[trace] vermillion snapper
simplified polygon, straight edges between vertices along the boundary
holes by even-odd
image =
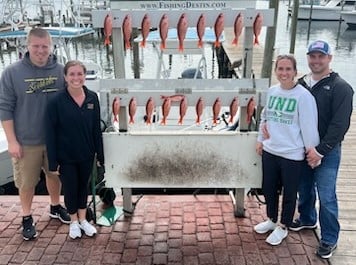
[[[200,124],[201,122],[201,116],[203,112],[204,106],[204,102],[202,98],[203,97],[200,97],[197,102],[196,105],[196,113],[197,117],[196,120],[196,124]]]
[[[201,14],[198,20],[196,28],[197,28],[198,42],[198,47],[201,48],[203,47],[203,39],[205,32],[206,23],[205,19],[205,15],[203,14]]]
[[[151,25],[151,22],[149,17],[148,14],[145,14],[142,20],[141,25],[142,40],[140,44],[141,47],[145,47],[146,43],[146,40],[149,34]]]
[[[178,34],[179,45],[178,50],[181,52],[185,51],[184,50],[184,42],[186,35],[188,27],[188,23],[186,14],[184,12],[180,17],[177,26],[177,36]]]
[[[220,13],[217,18],[214,25],[214,31],[216,39],[214,45],[216,47],[220,47],[220,40],[219,42],[220,36],[221,36],[224,29],[224,17],[223,13]]]
[[[134,124],[134,117],[136,113],[137,107],[137,102],[135,97],[133,97],[130,99],[129,106],[129,115],[130,119],[129,120],[129,124]]]
[[[235,19],[234,26],[234,38],[232,42],[233,45],[238,45],[238,40],[242,32],[243,26],[243,17],[242,13],[239,13]]]
[[[124,43],[125,49],[130,49],[131,47],[130,41],[132,32],[132,25],[131,16],[127,14],[124,19],[122,25],[122,29],[123,33]]]
[[[183,119],[186,114],[186,113],[188,106],[187,98],[184,95],[180,102],[179,111],[180,117],[178,123],[180,125],[184,124],[183,123]]]
[[[217,125],[217,120],[219,116],[221,108],[221,101],[219,97],[215,100],[215,101],[212,108],[213,112],[213,125]]]
[[[230,109],[230,116],[229,123],[232,124],[233,122],[234,116],[236,115],[238,108],[238,97],[234,97],[231,103],[230,104],[229,111]]]
[[[153,111],[155,106],[154,101],[152,97],[149,97],[148,101],[146,103],[146,115],[147,119],[146,120],[146,124],[150,124],[153,122],[151,122]]]
[[[254,44],[255,44],[259,45],[259,41],[258,38],[261,32],[263,22],[263,18],[261,14],[259,13],[258,13],[254,21],[253,28],[254,36],[255,36],[254,40]]]
[[[159,31],[161,40],[161,44],[160,46],[161,50],[164,50],[166,47],[166,40],[168,36],[168,32],[169,24],[168,16],[165,14],[164,13],[160,20],[159,27]]]
[[[253,96],[249,99],[247,106],[247,113],[246,120],[247,124],[250,124],[251,123],[254,112],[255,111],[256,103]]]
[[[166,125],[167,119],[168,116],[171,108],[171,101],[169,97],[168,97],[164,99],[162,106],[162,113],[163,119],[162,117],[161,125]]]
[[[107,46],[111,44],[110,38],[112,34],[113,27],[112,24],[112,16],[109,14],[108,13],[105,17],[104,22],[103,32],[105,37],[104,41],[104,45]]]
[[[119,97],[115,97],[112,104],[112,111],[114,118],[114,122],[118,122],[119,111],[120,109],[120,99]]]
[[[167,96],[163,95],[159,96],[162,98],[160,99],[171,98],[169,99],[173,102],[180,102],[185,96],[182,94],[175,94],[177,95],[173,95]]]

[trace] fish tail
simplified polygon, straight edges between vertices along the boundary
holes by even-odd
[[[129,124],[134,124],[134,120],[133,117],[130,117]]]
[[[254,40],[254,45],[259,45],[259,41],[257,35]]]
[[[183,44],[179,44],[179,46],[178,50],[181,52],[185,51],[184,50],[184,48]]]
[[[203,42],[204,41],[200,40],[198,42],[198,46],[197,44],[198,48],[202,48],[203,46]]]
[[[108,37],[106,37],[104,41],[104,45],[107,46],[111,44],[110,38]]]
[[[162,41],[160,46],[161,50],[167,49],[166,48],[166,43],[163,41]]]
[[[130,49],[131,47],[130,42],[127,42],[125,46],[127,48],[125,49]]]
[[[143,39],[140,43],[140,47],[141,47],[145,48],[146,44],[146,41],[144,40]]]
[[[196,124],[200,124],[200,122],[201,124],[200,117],[199,115],[196,119]]]
[[[232,124],[233,122],[233,117],[232,114],[229,120],[229,123]]]
[[[118,122],[118,118],[117,115],[114,115],[114,122]]]
[[[236,45],[237,47],[238,42],[237,38],[234,38],[232,42],[232,45]]]
[[[180,117],[178,121],[178,125],[182,125],[183,123],[183,117]]]
[[[220,48],[220,43],[217,39],[214,44],[214,47],[218,48],[219,46]]]

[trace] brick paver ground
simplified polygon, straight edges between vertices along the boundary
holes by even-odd
[[[51,220],[48,216],[49,208],[47,196],[36,196],[33,205],[34,210],[33,214],[39,234],[37,239],[32,241],[23,241],[21,233],[21,209],[17,196],[0,196],[0,264],[120,264],[124,265],[175,264],[210,264],[243,265],[281,264],[292,265],[327,265],[327,261],[320,259],[314,254],[318,241],[313,231],[291,232],[281,245],[273,247],[264,242],[267,235],[260,235],[253,232],[253,225],[265,219],[265,207],[259,204],[256,199],[247,197],[245,201],[246,213],[246,218],[235,218],[233,214],[233,207],[229,195],[167,196],[151,196],[147,195],[142,198],[137,205],[133,216],[129,218],[123,216],[111,227],[98,227],[98,234],[93,238],[84,236],[80,239],[73,240],[68,237],[68,225],[61,224],[59,220]],[[116,203],[120,206],[121,202],[119,198]]]

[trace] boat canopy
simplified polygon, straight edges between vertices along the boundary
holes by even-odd
[[[53,38],[61,38],[70,39],[79,37],[87,35],[94,33],[94,31],[92,28],[74,27],[45,27],[43,28],[47,29],[50,34]],[[0,39],[25,38],[27,35],[28,31],[29,30],[25,29],[24,30],[6,31],[0,32]]]

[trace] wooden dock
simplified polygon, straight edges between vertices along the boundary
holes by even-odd
[[[234,28],[224,28],[225,36],[225,41],[221,44],[224,48],[225,52],[229,59],[231,63],[239,60],[244,59],[244,50],[243,46],[245,33],[243,31],[238,41],[238,45],[232,45],[232,41],[234,37]],[[264,46],[261,44],[253,46],[252,57],[252,70],[256,78],[261,78],[262,67],[263,63],[264,49]],[[272,72],[271,85],[275,84],[278,82],[275,76],[272,67]],[[242,64],[239,68],[240,72],[244,69]],[[274,57],[277,55],[275,53]],[[262,43],[262,40],[259,41]]]
[[[339,240],[338,247],[334,254],[330,259],[330,264],[335,265],[352,265],[356,264],[356,206],[356,157],[354,153],[356,149],[356,114],[354,110],[352,117],[351,126],[346,136],[342,146],[342,159],[337,184],[337,191],[339,203],[339,217],[341,228],[340,238]]]
[[[243,59],[243,55],[244,53],[243,49],[244,39],[244,34],[243,32],[238,40],[238,45],[232,45],[232,41],[234,37],[234,35],[233,28],[229,27],[225,27],[227,28],[224,28],[225,40],[222,44],[226,53],[229,58],[231,63],[238,60]],[[263,59],[264,47],[260,45],[254,45],[253,50],[253,69],[255,74],[259,77],[260,77]]]
[[[222,44],[226,54],[228,57],[231,63],[242,59],[243,61],[244,55],[243,45],[244,43],[244,31],[241,35],[238,41],[238,45],[232,45],[232,41],[234,36],[233,28],[224,28],[225,36],[225,40]],[[264,46],[261,44],[257,45],[254,45],[253,48],[252,70],[256,78],[261,78],[261,74],[263,62],[264,52]],[[272,75],[271,84],[275,84],[278,82],[275,77],[275,76],[272,70]],[[243,65],[239,68],[242,72]],[[262,42],[262,40],[259,41]]]

